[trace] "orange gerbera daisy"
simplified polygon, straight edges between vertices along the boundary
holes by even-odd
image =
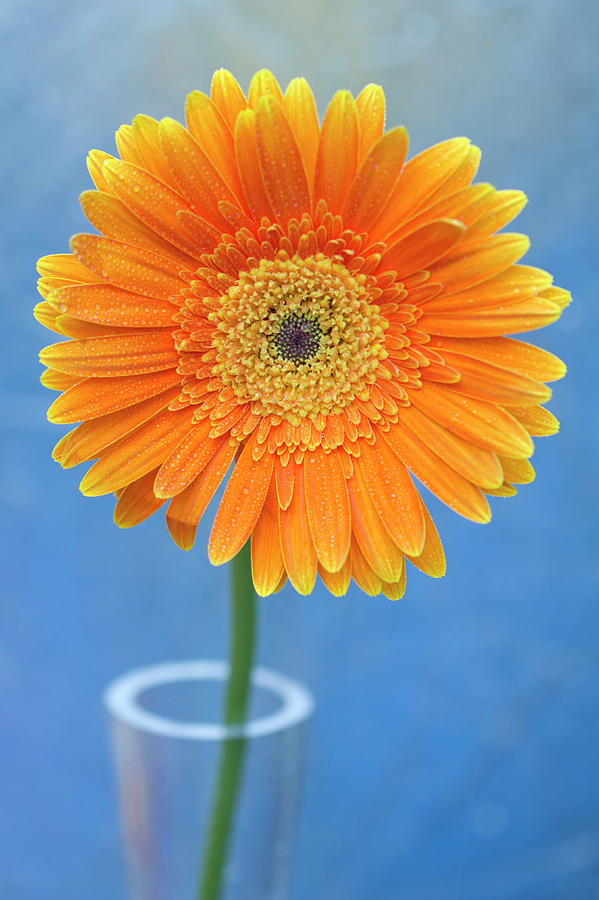
[[[384,132],[383,89],[369,84],[355,100],[347,90],[334,95],[321,126],[307,81],[295,78],[283,93],[271,72],[261,71],[252,78],[247,99],[229,71],[217,71],[210,96],[193,91],[186,101],[186,128],[173,120],[139,116],[116,132],[119,159],[95,149],[88,157],[95,188],[81,195],[82,210],[99,233],[74,236],[70,253],[41,258],[37,319],[68,339],[42,350],[44,385],[62,392],[47,414],[52,423],[83,422],[59,441],[53,456],[65,467],[96,459],[80,485],[88,497],[116,492],[115,522],[123,528],[139,523],[168,501],[166,519],[171,536],[181,548],[191,549],[200,516],[233,465],[211,532],[208,557],[216,565],[230,560],[251,536],[254,584],[261,596],[277,591],[288,578],[299,593],[311,592],[318,572],[331,592],[344,594],[352,577],[364,592],[398,598],[405,590],[406,559],[433,577],[446,571],[441,542],[410,474],[458,513],[479,523],[491,519],[486,495],[509,496],[533,477],[531,436],[555,433],[558,422],[541,406],[551,395],[544,382],[562,377],[566,367],[550,353],[504,336],[555,322],[570,298],[543,270],[516,264],[530,246],[525,235],[496,233],[524,207],[524,194],[472,183],[481,154],[463,137],[442,142],[406,162],[408,139],[403,127]]]

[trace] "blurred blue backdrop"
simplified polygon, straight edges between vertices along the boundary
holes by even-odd
[[[185,93],[208,88],[213,69],[228,66],[246,87],[252,72],[266,64],[284,83],[300,73],[310,78],[321,110],[336,89],[379,82],[388,94],[388,123],[408,126],[414,152],[447,137],[463,133],[484,149],[480,179],[527,191],[530,202],[516,226],[534,238],[527,262],[549,269],[576,299],[560,323],[532,338],[566,359],[570,375],[557,385],[551,407],[562,422],[562,434],[536,444],[537,481],[510,501],[494,500],[492,525],[473,526],[430,499],[449,560],[448,576],[438,583],[410,570],[407,597],[395,604],[357,592],[336,600],[321,589],[302,599],[289,588],[262,603],[260,661],[305,679],[317,697],[299,839],[293,900],[588,900],[599,895],[598,730],[597,375],[597,327],[599,7],[581,0],[453,0],[382,0],[372,3],[303,1],[293,6],[271,0],[105,0],[99,4],[5,0],[1,9],[3,278],[1,499],[3,505],[0,656],[2,817],[0,843],[0,896],[9,900],[100,900],[124,897],[113,779],[100,695],[106,682],[131,667],[172,658],[223,655],[226,642],[226,572],[210,568],[205,553],[210,514],[190,555],[171,544],[161,515],[126,533],[112,525],[112,499],[87,500],[77,492],[81,471],[62,472],[49,456],[62,431],[44,421],[51,394],[38,386],[37,350],[53,338],[32,320],[36,257],[65,250],[70,233],[86,230],[77,195],[89,186],[84,160],[89,147],[113,150],[113,130],[138,112],[182,118]]]

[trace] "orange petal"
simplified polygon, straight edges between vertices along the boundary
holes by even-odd
[[[65,335],[57,319],[61,315],[52,306],[49,302],[44,301],[35,305],[33,312],[34,318],[43,326],[48,329],[53,331],[58,334]]]
[[[80,196],[80,202],[84,213],[92,225],[104,236],[118,241],[143,248],[180,261],[183,268],[197,267],[197,260],[170,243],[138,219],[117,196],[99,191],[85,191]]]
[[[428,575],[435,578],[442,577],[446,572],[446,563],[444,551],[437,531],[433,521],[425,505],[423,503],[423,509],[426,525],[426,533],[425,542],[422,553],[418,557],[410,556],[406,556],[414,566]]]
[[[460,313],[464,312],[471,316],[480,308],[490,308],[519,300],[523,301],[533,297],[551,285],[552,277],[546,272],[537,268],[515,264],[499,274],[464,291],[449,295],[443,294],[435,299],[431,309],[437,315]]]
[[[505,481],[516,484],[525,484],[532,483],[535,478],[535,470],[528,460],[517,460],[504,457],[499,457],[504,471]]]
[[[383,214],[375,224],[370,235],[371,241],[383,240],[399,228],[433,193],[458,167],[469,154],[470,146],[466,138],[455,138],[432,147],[410,160],[406,165],[394,189]]]
[[[398,408],[399,424],[407,426],[425,445],[463,477],[480,487],[497,487],[503,482],[502,469],[495,455],[458,436],[439,423],[435,419],[424,414],[414,405]]]
[[[289,84],[286,90],[283,103],[286,116],[293,130],[296,142],[303,160],[310,188],[313,186],[320,133],[316,104],[310,87],[305,78],[295,78]]]
[[[382,582],[372,569],[366,560],[353,535],[350,552],[351,564],[351,575],[360,589],[369,596],[376,596],[381,592]]]
[[[236,159],[248,207],[256,221],[260,222],[262,217],[273,218],[273,214],[261,175],[256,136],[256,116],[253,110],[247,110],[240,114],[237,120],[235,132],[235,149]]]
[[[374,84],[369,84],[360,92],[355,101],[358,114],[360,139],[358,159],[358,165],[361,166],[375,144],[383,134],[385,122],[385,95],[381,86]]]
[[[80,490],[87,496],[98,496],[112,492],[130,483],[160,465],[189,429],[193,412],[188,407],[174,412],[168,409],[162,411],[110,446],[86,474],[81,483]]]
[[[347,483],[350,501],[353,536],[359,547],[368,566],[381,580],[394,581],[400,577],[403,567],[403,555],[383,524],[371,497],[359,467],[354,466],[353,474]]]
[[[212,99],[230,128],[233,134],[235,130],[235,124],[238,116],[246,107],[246,100],[242,90],[235,78],[230,72],[224,69],[220,69],[215,72],[212,79],[211,92]]]
[[[178,362],[178,356],[174,348],[171,332],[138,333],[137,334],[115,335],[56,343],[43,349],[40,354],[41,362],[56,370],[85,377],[93,376],[108,377],[149,373],[174,368]]]
[[[212,164],[222,177],[238,200],[242,199],[242,190],[235,159],[233,133],[217,106],[208,96],[201,92],[195,91],[186,96],[185,113],[187,128],[209,159]]]
[[[472,310],[443,314],[437,314],[432,304],[419,321],[419,328],[433,335],[441,335],[472,338],[521,333],[543,327],[556,321],[560,316],[562,311],[556,304],[538,297],[533,297],[524,301],[486,309],[480,308],[473,314]]]
[[[209,503],[223,479],[236,453],[237,447],[228,441],[228,435],[218,439],[220,448],[210,462],[196,479],[184,490],[173,498],[168,508],[166,519],[168,529],[173,540],[182,550],[190,550],[194,543],[197,526]]]
[[[502,337],[470,339],[449,338],[432,336],[429,346],[438,348],[442,354],[444,349],[452,351],[499,366],[509,371],[515,372],[532,379],[543,382],[558,380],[566,375],[566,366],[559,358],[548,352],[533,345],[520,341]]]
[[[256,439],[250,437],[237,461],[229,480],[217,512],[209,539],[208,550],[209,560],[215,565],[220,565],[230,560],[243,546],[249,537],[261,512],[271,481],[274,463],[274,456],[267,452],[257,461],[252,457]]]
[[[68,285],[51,292],[47,300],[58,314],[65,315],[102,325],[119,327],[158,328],[174,325],[173,316],[178,310],[177,306],[166,300],[152,299],[105,284],[88,284],[84,285]]]
[[[103,237],[89,234],[79,234],[70,239],[71,248],[79,260],[100,277],[85,280],[95,282],[104,280],[118,287],[149,297],[167,300],[171,297],[178,296],[180,291],[187,284],[180,276],[181,265],[175,261],[138,247],[129,246]]]
[[[434,262],[447,253],[462,237],[466,229],[459,221],[447,219],[440,219],[429,223],[412,232],[397,243],[383,256],[379,265],[379,271],[395,270],[400,278],[405,277],[421,269],[426,269]]]
[[[359,142],[359,122],[355,103],[349,91],[338,91],[334,96],[327,110],[323,121],[318,150],[314,186],[314,201],[324,199],[333,214],[340,213],[354,179],[357,169]]]
[[[49,389],[57,391],[65,391],[75,384],[79,383],[79,377],[58,372],[52,369],[46,369],[40,377],[40,381],[43,386]]]
[[[252,109],[256,110],[262,97],[270,96],[276,101],[281,104],[283,103],[283,94],[275,76],[267,69],[262,69],[255,73],[251,80],[248,92],[248,104]]]
[[[235,203],[235,197],[208,157],[184,127],[171,118],[163,118],[160,123],[159,130],[161,143],[164,153],[180,191],[193,207],[199,216],[213,224],[220,225],[222,218],[218,209],[218,202],[223,201]]]
[[[523,256],[529,248],[530,242],[527,236],[518,234],[500,234],[464,248],[458,247],[443,260],[431,267],[431,279],[444,285],[443,296],[459,292],[485,281],[505,270]]]
[[[468,150],[462,161],[432,194],[428,195],[425,200],[418,209],[424,209],[448,199],[470,185],[479,167],[481,155],[481,151],[478,147],[471,145]]]
[[[160,394],[180,383],[181,378],[173,368],[168,371],[135,376],[115,377],[108,382],[103,378],[91,378],[80,381],[70,387],[59,397],[54,402],[47,412],[49,421],[59,424],[63,424],[96,418],[127,407]]]
[[[412,555],[419,555],[423,549],[425,537],[425,524],[421,500],[404,465],[400,463],[380,433],[372,447],[363,440],[360,444],[360,458],[354,461],[354,465],[358,465],[374,504],[385,526],[395,542],[403,551]]]
[[[157,470],[153,470],[125,487],[119,495],[114,512],[114,520],[116,525],[122,528],[128,528],[141,523],[159,509],[166,501],[156,498],[153,489],[153,482]]]
[[[172,497],[186,488],[200,473],[208,464],[220,448],[222,440],[209,438],[211,423],[209,419],[205,419],[198,423],[194,424],[165,460],[159,470],[155,482],[154,489],[156,496],[166,498]]]
[[[154,397],[144,400],[124,409],[85,422],[63,437],[54,448],[53,457],[64,468],[70,468],[82,462],[97,458],[103,449],[115,442],[164,409],[178,396],[179,388],[177,387]]]
[[[275,468],[276,490],[277,490],[278,502],[282,509],[287,509],[291,501],[293,495],[295,476],[295,468],[291,460],[284,467],[281,461],[281,457],[278,455],[276,461]]]
[[[304,482],[304,465],[297,465],[290,460],[289,465],[295,465],[293,497],[287,509],[279,508],[279,530],[282,553],[289,579],[294,587],[300,594],[307,595],[313,590],[317,571],[317,558],[312,539],[307,515]]]
[[[280,105],[270,95],[260,98],[256,111],[256,133],[259,163],[263,181],[272,209],[280,224],[286,225],[291,217],[300,219],[303,213],[311,210],[311,201],[309,185],[301,154],[296,143],[292,129]]]
[[[480,490],[468,480],[459,474],[424,444],[403,422],[401,426],[393,426],[385,435],[385,439],[395,454],[408,468],[420,482],[452,509],[461,515],[473,521],[484,523],[489,521],[491,516],[488,504]]]
[[[323,566],[319,564],[318,571],[323,582],[329,591],[335,596],[342,596],[346,594],[351,580],[351,562],[349,552],[346,560],[341,569],[333,573],[327,571]]]
[[[136,146],[146,169],[169,186],[177,190],[178,186],[162,146],[159,123],[151,117],[146,115],[138,115],[133,119],[132,131]]]
[[[523,192],[516,190],[505,190],[496,192],[488,197],[476,220],[470,225],[464,239],[464,243],[482,239],[498,231],[515,218],[527,203],[527,197]]]
[[[167,242],[193,257],[198,257],[197,249],[182,226],[177,216],[178,210],[189,210],[189,205],[181,195],[141,168],[119,160],[112,160],[105,163],[105,175],[114,193],[137,218]]]
[[[392,600],[396,600],[400,599],[404,596],[406,587],[406,568],[404,565],[404,570],[402,574],[402,578],[398,581],[393,583],[383,583],[381,589],[382,594]]]
[[[343,217],[345,224],[356,232],[369,231],[384,210],[403,167],[408,147],[408,136],[405,128],[397,127],[388,132],[377,141],[359,171],[351,187],[343,209]]]
[[[451,431],[485,449],[498,452],[510,457],[521,458],[530,456],[534,448],[529,436],[521,425],[504,410],[491,403],[461,395],[454,385],[437,385],[428,381],[421,390],[410,391],[410,400],[423,412]]]
[[[477,209],[484,200],[487,194],[494,194],[494,188],[487,184],[476,184],[465,188],[425,208],[417,214],[411,217],[400,227],[387,237],[386,242],[387,246],[391,247],[405,237],[428,223],[442,219],[456,220],[466,226],[477,217]]]
[[[38,271],[43,279],[50,280],[54,278],[61,281],[77,283],[81,282],[86,283],[94,283],[103,279],[98,279],[97,275],[93,272],[85,265],[73,254],[54,254],[42,257],[38,261],[36,265]]]
[[[313,541],[319,561],[324,568],[331,572],[338,572],[345,562],[349,550],[351,535],[351,526],[349,502],[344,471],[338,450],[327,454],[317,450],[306,455],[304,461],[304,476],[307,514]]]
[[[202,253],[207,252],[212,252],[220,242],[222,237],[222,232],[206,221],[192,212],[185,210],[181,210],[176,214],[182,226],[187,232],[193,240],[198,252]]]
[[[98,191],[110,193],[110,188],[102,172],[103,163],[110,159],[114,158],[111,154],[98,150],[92,150],[88,152],[87,161],[87,167],[93,182]]]
[[[131,162],[141,167],[145,167],[144,161],[137,147],[132,125],[123,124],[116,132],[115,140],[120,157],[123,161]]]
[[[510,414],[516,418],[532,436],[549,436],[555,434],[559,431],[559,423],[555,416],[547,410],[541,407],[510,407]]]
[[[278,504],[274,480],[273,478],[261,513],[252,533],[251,540],[251,553],[252,575],[255,590],[259,596],[267,596],[275,592],[281,579],[285,574],[284,564],[280,547],[278,525]]]
[[[463,395],[497,403],[503,406],[513,406],[538,405],[549,400],[552,393],[549,388],[537,381],[483,361],[445,349],[443,356],[446,363],[460,372],[461,378],[455,389]]]

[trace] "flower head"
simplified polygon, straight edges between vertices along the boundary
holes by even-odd
[[[311,591],[318,571],[330,591],[344,594],[352,577],[366,593],[400,597],[405,589],[406,559],[431,576],[441,576],[446,569],[441,543],[412,475],[459,514],[480,523],[491,519],[486,495],[512,496],[515,485],[533,480],[531,436],[555,433],[557,420],[541,406],[551,395],[544,383],[562,377],[566,367],[550,353],[506,336],[555,322],[570,298],[544,271],[517,263],[529,246],[521,234],[497,233],[524,207],[524,194],[472,183],[481,154],[463,137],[442,142],[406,162],[408,139],[403,127],[384,132],[384,94],[371,84],[355,99],[345,90],[335,94],[320,126],[308,82],[294,78],[283,95],[272,73],[261,71],[253,77],[247,99],[231,74],[221,69],[213,78],[211,97],[195,91],[186,100],[186,125],[139,115],[116,133],[120,159],[92,150],[88,164],[96,189],[81,195],[82,210],[99,234],[76,235],[69,253],[41,258],[37,319],[67,339],[42,350],[45,386],[62,392],[47,414],[53,423],[82,423],[58,442],[53,455],[64,467],[95,459],[80,486],[86,496],[116,493],[115,522],[124,528],[139,523],[166,503],[170,535],[184,550],[192,547],[198,522],[220,484],[231,469],[210,536],[209,557],[216,565],[231,559],[251,536],[254,584],[261,595],[277,591],[287,579],[303,594]]]

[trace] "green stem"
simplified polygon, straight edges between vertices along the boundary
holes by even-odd
[[[231,563],[231,624],[230,669],[223,716],[225,725],[239,725],[245,721],[249,694],[251,669],[254,652],[256,620],[256,601],[251,574],[250,544],[249,540]],[[241,779],[246,740],[242,738],[227,738],[223,741],[202,872],[198,892],[198,900],[219,900],[231,834],[234,814]]]

